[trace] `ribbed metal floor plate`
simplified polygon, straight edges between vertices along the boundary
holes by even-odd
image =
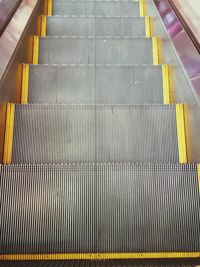
[[[47,36],[95,36],[141,36],[145,37],[145,19],[141,17],[129,18],[118,17],[112,18],[114,17],[106,18],[99,18],[91,17],[93,18],[86,17],[82,18],[78,17],[75,18],[58,16],[53,16],[51,17],[47,17]]]
[[[107,267],[197,267],[199,263],[199,259],[192,259],[188,260],[186,259],[182,260],[178,259],[180,260],[149,260],[143,261],[139,260],[123,260],[101,261],[68,261],[10,261],[0,262],[0,266],[3,267],[73,267]]]
[[[175,106],[161,105],[16,105],[15,115],[12,163],[50,163],[73,162],[173,162],[178,162],[178,150],[176,120],[176,111]]]
[[[117,103],[123,104],[132,103],[136,104],[143,103],[163,103],[163,94],[162,67],[160,66],[147,65],[125,66],[86,66],[46,65],[31,65],[29,72],[29,90],[28,103],[85,103],[89,104],[93,103],[106,104],[112,103],[119,104]]]
[[[61,64],[153,64],[152,39],[140,38],[106,38],[108,39],[101,38],[97,39],[93,38],[78,38],[56,37],[48,37],[44,38],[40,38],[39,63],[44,64],[50,64],[54,63]]]
[[[95,2],[87,1],[89,2],[77,1],[69,1],[63,2],[57,1],[53,3],[53,15],[74,15],[81,16],[79,15],[91,16],[89,15],[98,16],[140,16],[139,6],[139,2],[127,1],[103,1],[99,2],[99,1]]]
[[[1,166],[1,242],[0,253],[66,253],[101,252],[191,252],[200,251],[200,216],[199,212],[200,208],[197,165],[180,165],[122,164],[101,164],[97,165],[70,165],[6,166]]]

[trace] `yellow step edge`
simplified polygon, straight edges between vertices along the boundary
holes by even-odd
[[[159,37],[155,36],[152,38],[153,54],[153,63],[154,65],[158,65],[162,63],[162,49],[161,45],[162,47],[161,39]]]
[[[22,64],[22,81],[21,96],[21,104],[27,104],[28,102],[28,94],[29,78],[29,65],[27,64]]]
[[[38,64],[39,52],[39,36],[35,36],[37,35],[33,36],[33,64]]]
[[[46,31],[47,25],[46,16],[45,15],[41,15],[41,29],[40,36],[45,37],[46,35]]]
[[[0,260],[99,260],[120,259],[153,259],[186,258],[200,258],[200,252],[160,252],[158,253],[77,253],[72,253],[50,254],[4,254],[0,255]]]
[[[14,123],[14,119],[15,105],[11,103],[7,104],[6,122],[5,133],[4,150],[3,159],[3,163],[6,164],[11,164],[12,158],[12,151],[13,137]]]
[[[153,18],[150,16],[145,16],[145,23],[146,37],[148,38],[153,37]]]
[[[198,180],[199,190],[199,194],[200,192],[200,164],[197,165],[198,176]]]
[[[163,98],[164,104],[170,104],[170,66],[166,64],[164,64],[163,66],[162,64],[162,69],[163,85]]]
[[[185,123],[184,106],[184,104],[176,104],[176,116],[177,128],[178,142],[179,158],[179,162],[182,163],[187,163],[187,153],[186,140]]]
[[[143,17],[147,15],[147,5],[146,0],[140,0],[139,4],[140,8],[140,16]]]
[[[52,4],[52,0],[48,0],[47,9],[47,14],[48,16],[52,16],[52,11],[53,5]]]

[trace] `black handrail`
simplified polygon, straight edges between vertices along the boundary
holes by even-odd
[[[11,20],[13,16],[18,8],[22,1],[23,0],[13,0],[7,1],[9,0],[4,0],[0,2],[0,37],[4,31]]]

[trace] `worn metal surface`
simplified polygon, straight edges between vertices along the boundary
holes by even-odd
[[[39,63],[44,64],[44,63],[51,64],[55,63],[62,64],[62,63],[67,64],[153,64],[152,43],[152,38],[145,39],[147,38],[85,38],[77,37],[73,38],[63,37],[48,37],[46,38],[40,38]]]
[[[140,164],[110,164],[95,164],[91,165],[53,165],[1,166],[1,253],[38,253],[121,252],[179,252],[200,251],[199,237],[200,233],[199,225],[200,221],[199,211],[200,207],[198,178],[196,165]]]
[[[124,66],[82,66],[50,65],[31,65],[29,73],[29,90],[28,103],[97,103],[101,104],[118,103],[124,104],[131,103],[139,104],[140,103],[163,103],[163,97],[162,70],[161,66],[146,65]]]
[[[98,36],[137,36],[141,37],[141,36],[145,37],[145,19],[141,17],[111,17],[107,18],[103,17],[75,17],[57,16],[47,17],[47,35],[50,36]]]
[[[128,260],[96,261],[63,261],[19,261],[15,262],[11,261],[4,262],[0,262],[0,266],[3,267],[69,267],[73,266],[80,267],[84,266],[87,267],[127,267],[156,267],[154,266],[161,267],[170,267],[174,266],[179,267],[193,267],[198,266],[200,260],[196,259],[192,259],[188,260],[188,259],[181,260],[181,259],[177,260],[173,259],[175,260],[143,260],[145,261],[137,260]]]
[[[118,260],[96,261],[71,261],[38,261],[10,261],[0,262],[0,266],[3,267],[69,267],[73,266],[80,267],[84,266],[87,267],[135,267],[156,267],[154,266],[161,267],[170,267],[174,266],[179,267],[193,267],[198,266],[200,260],[196,259],[188,259],[158,260],[154,259],[154,260],[147,259],[149,260]]]
[[[175,106],[161,105],[47,105],[41,105],[17,105],[15,111],[14,139],[12,161],[14,163],[49,163],[72,162],[167,162],[178,162],[178,151],[176,121]]]
[[[140,15],[139,6],[139,2],[129,1],[98,1],[94,2],[90,1],[69,1],[65,2],[61,1],[57,1],[53,3],[53,15],[84,15],[89,16],[93,15],[98,16],[138,16]]]

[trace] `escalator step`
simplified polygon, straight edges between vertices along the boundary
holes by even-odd
[[[42,163],[85,162],[179,162],[176,117],[176,107],[172,105],[72,105],[37,105],[16,105],[15,111],[14,130],[14,136],[12,154],[12,163]]]
[[[199,213],[200,207],[200,201],[197,165],[173,164],[76,164],[64,165],[35,165],[1,166],[1,241],[0,254],[6,254],[81,253],[124,253],[123,255],[129,252],[135,253],[156,252],[165,257],[162,253],[179,252],[200,252],[199,238],[200,234],[200,217]],[[97,260],[102,254],[97,254]]]
[[[99,39],[91,38],[86,38],[50,37],[40,38],[39,53],[39,64],[50,64],[54,63],[61,64],[153,64],[152,41],[151,37],[147,39],[145,38],[97,38]]]
[[[132,103],[136,104],[151,103],[163,103],[163,91],[162,66],[145,65],[125,66],[87,66],[89,65],[81,66],[51,65],[31,65],[29,71],[29,90],[28,103],[85,103],[89,104],[93,103],[106,104],[111,103],[109,104],[119,103],[123,104]]]
[[[3,267],[73,267],[108,267],[197,267],[199,263],[199,259],[186,259],[160,260],[155,260],[157,259],[152,260],[148,259],[148,260],[121,260],[93,261],[70,261],[58,261],[54,260],[50,261],[44,260],[46,261],[6,261],[0,262],[0,266]]]
[[[64,1],[66,2],[61,1],[57,1],[53,3],[53,9],[52,14],[55,15],[71,15],[69,16],[75,15],[79,16],[83,15],[88,16],[140,16],[140,13],[139,2],[129,1],[99,1],[95,2],[87,1]]]
[[[120,17],[101,18],[89,17],[71,17],[55,16],[47,17],[47,36],[82,36],[80,35],[87,36],[138,36],[145,37],[146,34],[145,29],[145,18],[139,17],[126,18]]]

